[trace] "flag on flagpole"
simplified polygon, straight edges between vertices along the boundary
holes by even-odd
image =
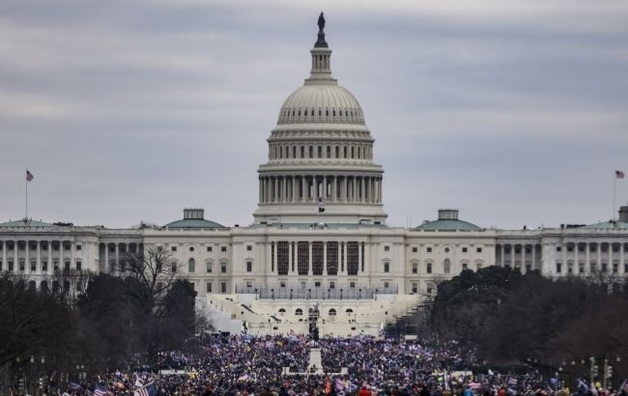
[[[615,170],[615,175],[617,179],[623,179],[625,176],[624,172],[619,170]]]
[[[34,178],[33,174],[28,170],[26,170],[26,180],[29,182],[33,180]]]
[[[325,211],[324,204],[324,198],[319,196],[318,199],[318,212],[320,213]]]
[[[134,392],[134,396],[155,396],[156,394],[156,390],[154,382],[150,382],[150,383],[137,390]]]

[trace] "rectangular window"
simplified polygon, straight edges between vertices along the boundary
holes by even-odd
[[[352,276],[357,276],[359,267],[358,268],[359,247],[358,242],[347,242],[347,275]]]
[[[411,290],[412,294],[417,294],[418,292],[418,283],[414,282],[411,285]]]
[[[433,273],[432,272],[432,263],[427,263],[426,266],[426,272],[429,274]]]
[[[327,242],[327,274],[331,276],[336,276],[338,273],[338,242]]]
[[[195,271],[195,261],[192,257],[188,262],[188,272],[190,273],[194,273]]]
[[[468,249],[467,247],[463,247],[462,250],[463,253],[466,253]]]
[[[172,252],[176,252],[177,251],[177,247],[176,246],[172,246],[171,249]]]
[[[289,269],[289,243],[286,241],[277,241],[277,269],[278,275],[288,275]]]
[[[350,283],[349,281],[349,287],[353,289],[356,286],[355,281],[351,281]]]
[[[388,252],[389,250],[390,252],[390,247],[389,246],[385,246],[384,249],[384,251]]]
[[[562,264],[557,262],[556,265],[556,271],[557,273],[561,273],[562,271]]]
[[[212,252],[212,247],[207,246],[209,247],[206,248],[207,252]]]
[[[14,262],[11,260],[9,260],[8,263],[8,271],[14,271]]]
[[[69,273],[70,269],[70,261],[68,260],[67,259],[64,263],[64,271],[68,271]]]
[[[225,294],[226,292],[227,294],[227,284],[226,282],[222,282],[220,283],[221,287],[221,293]]]
[[[227,263],[225,262],[221,262],[221,273],[226,273],[227,271]]]
[[[212,282],[206,282],[206,293],[212,293]]]
[[[481,253],[482,251],[482,247],[477,247],[476,251],[477,253]]]
[[[384,268],[383,268],[385,273],[389,273],[390,271],[390,263],[388,262],[384,262]]]
[[[81,248],[82,250],[81,245],[76,245],[76,250],[81,250]]]
[[[48,268],[48,264],[47,260],[42,260],[42,272],[47,272]]]
[[[323,275],[323,267],[324,251],[324,247],[323,242],[319,241],[313,241],[312,244],[312,274],[320,276]]]
[[[171,266],[171,273],[176,273],[177,271],[177,265],[176,263],[172,263]]]
[[[418,252],[418,248],[416,247],[412,247],[412,252],[414,253]]]
[[[76,261],[76,267],[77,271],[82,271],[82,262],[80,261]]]
[[[31,272],[35,272],[36,270],[36,262],[35,260],[31,260],[30,263],[30,270]]]
[[[221,252],[227,252],[227,248],[228,247],[225,246],[221,247]]]
[[[426,250],[429,254],[430,253],[432,252],[432,248],[431,247],[427,247]]]
[[[248,251],[252,251],[252,245],[247,245],[246,250]]]
[[[297,244],[297,263],[298,275],[308,275],[309,267],[309,243],[306,241],[299,241]]]
[[[64,250],[67,251],[71,250],[71,244],[64,244]]]
[[[252,265],[253,265],[252,261],[247,261],[246,264],[246,272],[252,272]]]
[[[562,251],[562,247],[560,246],[556,246],[556,250],[557,252],[561,252]]]
[[[206,272],[208,273],[212,273],[212,269],[213,263],[211,262],[207,262],[206,265]]]
[[[414,274],[418,273],[418,263],[414,262],[416,263],[412,263],[412,273]]]
[[[25,271],[25,263],[23,259],[22,258],[19,262],[19,271]]]
[[[468,268],[468,264],[466,263],[462,263],[462,270],[467,270]]]

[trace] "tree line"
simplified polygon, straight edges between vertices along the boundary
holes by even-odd
[[[83,375],[125,368],[130,364],[152,365],[162,350],[186,350],[194,347],[196,327],[200,319],[195,316],[195,292],[190,282],[176,278],[176,264],[170,255],[160,250],[149,250],[140,254],[124,256],[118,276],[60,271],[55,276],[55,285],[66,285],[48,290],[35,289],[26,279],[4,272],[0,277],[0,386],[5,389],[19,378],[38,378],[51,374],[83,372]]]
[[[437,338],[458,340],[463,349],[477,354],[478,360],[492,366],[512,366],[521,365],[546,370],[551,373],[562,372],[572,376],[581,375],[588,377],[594,367],[594,373],[601,377],[602,361],[615,368],[615,375],[628,376],[628,286],[625,281],[611,274],[598,273],[585,277],[562,277],[558,279],[547,278],[534,271],[523,274],[514,269],[493,266],[475,271],[466,270],[450,280],[438,283],[436,296],[427,307],[429,311],[429,328]]]

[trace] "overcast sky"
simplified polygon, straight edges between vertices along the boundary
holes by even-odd
[[[126,228],[142,221],[162,224],[182,218],[182,208],[204,207],[206,218],[228,226],[251,224],[258,197],[257,167],[267,161],[267,141],[284,99],[310,75],[310,50],[316,40],[318,14],[324,10],[333,76],[360,101],[373,137],[375,161],[384,167],[384,202],[390,226],[419,225],[424,219],[435,219],[438,208],[459,208],[461,218],[484,227],[512,229],[609,220],[612,216],[614,183],[618,205],[628,203],[628,179],[614,181],[614,171],[628,169],[628,0],[524,0],[413,0],[401,1],[331,0],[308,1],[126,0],[90,1],[78,0],[2,0],[0,6],[0,222],[25,217],[25,168],[36,177],[28,185],[28,215],[37,220]]]

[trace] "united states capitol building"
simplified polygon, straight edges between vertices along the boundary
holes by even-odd
[[[66,270],[89,273],[120,273],[125,255],[154,247],[167,250],[178,264],[171,269],[194,284],[201,305],[219,330],[237,331],[243,325],[254,334],[307,333],[308,311],[315,303],[320,313],[320,335],[375,334],[435,293],[437,284],[467,269],[476,270],[489,266],[508,266],[524,273],[535,269],[547,277],[585,276],[603,273],[621,280],[628,276],[628,205],[620,208],[618,221],[554,228],[507,230],[487,228],[464,221],[457,209],[439,209],[434,220],[408,228],[387,226],[383,199],[384,167],[374,162],[374,135],[369,131],[359,101],[331,75],[331,50],[326,42],[323,21],[311,54],[311,71],[304,84],[289,95],[279,110],[278,122],[268,138],[268,161],[258,167],[258,205],[251,225],[227,227],[207,219],[202,208],[184,209],[182,218],[161,226],[123,229],[21,220],[0,223],[0,269],[26,277],[38,288],[52,288],[55,272]]]

